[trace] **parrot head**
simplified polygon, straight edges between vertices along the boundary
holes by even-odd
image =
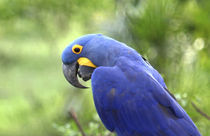
[[[101,34],[89,34],[78,38],[68,45],[64,50],[62,54],[63,70],[64,75],[67,81],[74,86],[80,88],[86,88],[86,87],[79,83],[79,81],[77,75],[85,81],[91,79],[91,76],[94,71],[97,67],[104,66],[112,66],[115,64],[116,60],[120,55],[122,52],[122,50],[126,50],[126,45],[113,39],[112,39]]]

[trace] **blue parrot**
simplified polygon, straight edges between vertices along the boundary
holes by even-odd
[[[64,75],[68,82],[74,86],[80,88],[87,88],[78,81],[77,75],[85,81],[91,79],[92,90],[95,106],[100,118],[107,129],[112,132],[116,132],[118,136],[201,136],[196,126],[188,115],[175,99],[172,94],[168,91],[163,79],[159,73],[152,67],[146,59],[141,56],[138,52],[124,44],[101,34],[89,34],[78,38],[65,48],[62,54],[63,70]]]

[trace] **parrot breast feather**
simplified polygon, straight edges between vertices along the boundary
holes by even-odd
[[[92,84],[94,100],[97,111],[102,121],[108,130],[112,131],[116,131],[118,135],[122,136],[133,135],[171,135],[176,134],[175,136],[181,135],[184,136],[196,135],[194,136],[200,135],[196,127],[187,114],[182,108],[170,95],[164,88],[152,75],[152,73],[148,73],[148,70],[143,67],[132,64],[133,63],[126,60],[112,67],[98,67],[94,72],[92,76]]]

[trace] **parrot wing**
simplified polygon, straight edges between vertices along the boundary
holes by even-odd
[[[119,63],[113,67],[98,67],[94,72],[92,76],[92,84],[94,100],[97,111],[102,121],[108,130],[112,131],[116,131],[120,136],[126,136],[130,135],[135,136],[141,135],[148,136],[146,135],[169,136],[198,136],[200,135],[196,127],[188,115],[176,101],[177,100],[173,99],[164,87],[162,87],[159,83],[144,67],[138,66],[134,63],[124,60],[123,63]],[[129,63],[124,63],[126,61]]]

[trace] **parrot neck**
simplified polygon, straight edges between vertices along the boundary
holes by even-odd
[[[100,36],[95,38],[94,38],[87,43],[85,48],[85,56],[89,56],[87,57],[97,66],[112,66],[116,65],[117,61],[119,61],[119,58],[124,57],[125,57],[129,60],[138,61],[143,61],[140,54],[136,52],[136,51],[125,44],[117,41],[108,37],[104,36]]]
[[[126,46],[127,47],[121,48],[117,48],[115,49],[113,48],[109,50],[103,55],[105,56],[103,60],[102,62],[101,60],[101,66],[114,66],[120,61],[122,61],[122,60],[121,58],[127,58],[125,59],[123,61],[130,61],[139,62],[143,61],[143,60],[140,54],[138,54],[135,50],[131,48]],[[144,63],[139,63],[142,64]]]
[[[125,48],[121,50],[117,57],[116,56],[116,60],[114,64],[118,63],[120,61],[124,61],[122,62],[121,63],[125,62],[126,63],[131,61],[136,63],[136,65],[144,65],[146,64],[141,55],[135,50],[127,46],[125,46]],[[120,59],[123,58],[125,59]]]

